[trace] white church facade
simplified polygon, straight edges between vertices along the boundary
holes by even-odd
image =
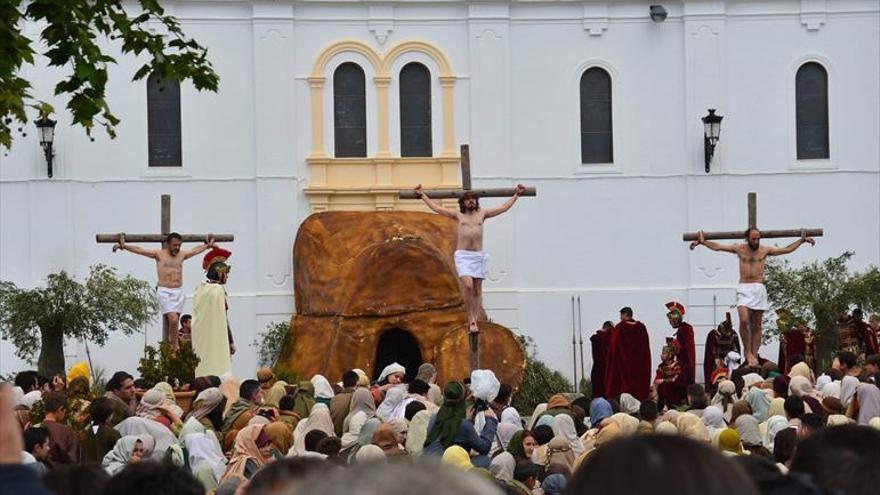
[[[681,238],[684,231],[746,229],[746,193],[757,193],[759,228],[823,227],[826,235],[788,257],[795,264],[854,251],[853,270],[880,264],[880,5],[876,0],[432,1],[210,1],[162,1],[188,34],[203,43],[221,80],[219,93],[199,93],[190,85],[157,80],[130,82],[139,62],[122,55],[111,69],[107,101],[121,121],[116,140],[97,132],[93,143],[64,113],[65,101],[51,97],[55,74],[41,63],[25,70],[35,97],[52,102],[57,110],[54,173],[50,179],[34,127],[0,158],[0,278],[29,288],[43,283],[47,274],[64,269],[82,277],[94,263],[110,264],[145,280],[155,281],[153,262],[94,242],[97,232],[159,232],[159,195],[172,195],[172,231],[234,233],[229,313],[239,350],[233,360],[235,373],[252,375],[257,353],[248,345],[269,322],[287,321],[293,312],[292,245],[300,222],[315,211],[417,209],[419,202],[398,200],[395,191],[422,183],[427,187],[459,187],[459,145],[469,143],[474,186],[485,187],[536,186],[538,197],[522,199],[508,214],[486,223],[486,248],[492,258],[484,303],[491,318],[534,339],[539,357],[571,377],[572,297],[581,299],[587,372],[590,366],[588,336],[626,305],[649,327],[655,366],[667,327],[664,302],[681,301],[697,331],[698,357],[707,332],[733,304],[738,273],[735,257],[702,249],[691,252]],[[101,368],[135,370],[144,335],[114,335],[105,348],[89,348]],[[713,159],[706,165],[703,121],[710,108],[723,117]],[[9,341],[0,341],[0,374],[23,368]],[[184,283],[190,297],[203,273],[195,259],[185,266]],[[68,365],[85,356],[83,343],[68,342]],[[147,329],[147,342],[160,338],[158,321]],[[28,36],[38,37],[40,26],[26,26]]]

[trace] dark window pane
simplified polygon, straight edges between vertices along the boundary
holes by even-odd
[[[148,167],[182,167],[181,124],[180,97],[179,81],[161,78],[158,74],[153,74],[147,79],[148,104]]]
[[[829,158],[827,71],[818,63],[810,62],[801,66],[796,75],[796,109],[797,159],[803,159]]]
[[[334,73],[334,121],[335,157],[366,157],[367,152],[366,133],[366,111],[365,78],[364,72],[357,64],[348,62],[340,65]]]
[[[415,61],[404,66],[400,73],[400,116],[401,138],[401,157],[432,157],[431,97],[431,82],[429,70],[423,65]]]
[[[594,67],[585,71],[580,80],[580,120],[581,142],[581,163],[613,163],[613,149],[611,91],[611,82],[610,77],[604,69]]]

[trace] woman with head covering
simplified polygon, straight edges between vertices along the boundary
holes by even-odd
[[[396,411],[406,397],[407,391],[402,387],[392,387],[387,390],[384,398],[376,410],[376,415],[384,421],[386,422],[398,417],[403,417],[403,412],[398,416],[396,415]]]
[[[677,428],[674,424],[669,421],[660,421],[655,428],[655,434],[678,435],[679,432]]]
[[[561,414],[554,417],[553,422],[551,426],[555,436],[562,437],[567,440],[575,458],[581,455],[584,451],[583,446],[576,432],[574,422],[570,415]]]
[[[192,473],[202,484],[207,492],[215,490],[226,469],[227,458],[223,455],[221,446],[213,434],[199,433],[192,433],[182,437],[188,456],[188,464]]]
[[[308,417],[311,412],[312,408],[315,404],[315,390],[313,384],[309,381],[300,381],[295,394],[295,401],[293,411],[301,420]]]
[[[727,426],[724,420],[722,410],[717,406],[708,406],[703,413],[702,420],[707,430],[710,439],[713,444],[717,444],[717,439],[719,432],[727,427]]]
[[[536,426],[537,421],[540,416],[546,411],[547,407],[547,403],[540,403],[534,409],[527,427],[528,431],[533,431]]]
[[[514,472],[517,462],[513,455],[508,452],[503,452],[492,459],[489,468],[489,470],[498,481],[505,484],[513,480]]]
[[[731,416],[728,422],[729,424],[734,425],[736,421],[739,416],[746,414],[752,414],[751,405],[746,401],[735,401],[731,409]]]
[[[823,373],[823,374],[819,376],[816,380],[815,384],[815,388],[817,392],[822,393],[824,389],[824,387],[831,383],[832,383],[832,378],[828,375]]]
[[[780,397],[776,397],[770,401],[770,404],[767,412],[768,417],[777,416],[785,416],[785,411],[784,407],[785,399]]]
[[[567,467],[570,471],[574,470],[575,461],[577,457],[572,450],[570,442],[564,437],[560,436],[556,436],[549,442],[545,458],[539,463],[545,470],[555,464],[561,465]]]
[[[826,397],[821,401],[822,408],[822,412],[823,416],[827,419],[830,415],[845,415],[846,409],[838,398],[830,397]]]
[[[841,396],[841,382],[837,381],[833,381],[825,385],[821,391],[820,395],[824,398],[834,398],[840,400]]]
[[[820,396],[814,389],[810,381],[804,377],[799,375],[791,378],[789,389],[790,395],[801,398],[809,407],[812,412],[820,414],[822,410],[821,407]]]
[[[623,393],[620,397],[621,412],[635,416],[639,414],[641,402],[636,399],[631,394],[627,393]]]
[[[868,383],[860,383],[857,388],[856,397],[858,413],[857,420],[857,424],[867,426],[873,418],[880,416],[880,388],[874,384]]]
[[[125,419],[114,427],[122,436],[132,435],[137,436],[149,436],[154,442],[151,457],[155,460],[161,460],[165,455],[168,449],[179,442],[176,436],[164,425],[156,421],[134,416]]]
[[[711,402],[711,405],[715,405],[720,407],[724,414],[725,418],[729,418],[731,415],[731,411],[733,404],[735,401],[736,387],[733,381],[727,380],[723,380],[719,385],[716,393]]]
[[[516,409],[512,407],[508,407],[501,413],[501,419],[499,423],[496,437],[496,441],[493,447],[493,451],[502,451],[506,449],[509,442],[513,435],[517,432],[523,430],[521,417]]]
[[[129,464],[140,462],[149,458],[152,453],[155,444],[152,438],[148,435],[127,435],[120,438],[116,443],[113,449],[103,457],[102,466],[112,477],[123,469]]]
[[[609,418],[614,414],[610,404],[605,398],[597,398],[592,401],[590,405],[590,428],[598,428],[604,419]]]
[[[410,422],[405,445],[406,450],[411,457],[420,457],[422,453],[427,435],[427,430],[431,415],[428,411],[422,410],[415,414]]]
[[[172,386],[166,382],[158,382],[153,388],[162,391],[165,396],[165,405],[171,409],[178,417],[183,417],[184,413],[177,403]]]
[[[847,375],[842,379],[841,384],[840,398],[845,407],[848,407],[850,402],[855,395],[858,386],[860,382],[856,377]]]
[[[472,461],[477,467],[488,467],[491,460],[488,456],[497,430],[497,419],[494,412],[491,408],[484,412],[485,424],[481,431],[477,432],[473,422],[475,411],[472,407],[469,414],[466,400],[466,389],[460,382],[449,382],[444,389],[444,403],[430,422],[423,455],[431,455],[438,456],[450,446],[459,445],[468,451],[473,450],[478,454]]]
[[[762,437],[760,432],[759,423],[755,417],[749,414],[738,416],[734,426],[740,437],[741,442],[744,448],[754,455],[758,455],[772,460],[773,458],[771,453],[768,449],[764,447]]]
[[[381,448],[385,454],[387,458],[391,459],[406,456],[406,451],[400,446],[398,437],[390,426],[386,424],[383,424],[378,427],[373,434],[372,439],[372,444]]]
[[[278,459],[283,458],[291,448],[293,443],[293,436],[291,431],[285,423],[279,422],[275,422],[265,425],[264,429],[269,439],[271,448],[270,451],[273,458]]]
[[[355,462],[359,464],[370,463],[383,463],[387,462],[387,458],[383,450],[377,446],[372,444],[367,444],[359,449],[354,456]]]
[[[812,370],[806,363],[802,361],[793,366],[789,372],[788,377],[793,378],[799,376],[807,379],[811,386],[815,381],[815,376]]]
[[[700,442],[704,442],[709,443],[711,439],[707,429],[701,418],[691,413],[684,412],[679,414],[674,421],[680,435]]]
[[[621,412],[615,414],[610,417],[610,420],[616,422],[623,436],[630,436],[635,435],[638,429],[639,423],[638,419],[625,413]]]
[[[760,422],[766,421],[768,410],[769,410],[770,400],[764,390],[757,388],[751,388],[746,395],[746,400],[751,406],[753,416]]]
[[[305,446],[305,439],[309,432],[317,430],[323,432],[330,437],[335,437],[335,431],[328,407],[322,403],[316,403],[313,407],[307,419],[299,422],[293,435],[294,445],[288,452],[289,456],[303,455],[307,450]]]
[[[310,382],[314,388],[315,402],[322,403],[328,406],[335,394],[329,381],[322,375],[316,374],[311,378]]]
[[[565,491],[568,480],[564,474],[551,474],[545,478],[541,485],[541,489],[544,495],[562,495]]]
[[[423,363],[418,369],[416,379],[423,381],[429,385],[429,390],[427,394],[427,399],[439,407],[442,403],[443,397],[441,388],[436,383],[437,371],[435,366],[430,363]]]
[[[241,481],[248,480],[270,460],[270,441],[268,435],[264,430],[264,425],[250,425],[243,428],[236,436],[233,448],[233,452],[228,464],[226,471],[220,481],[221,484],[230,479],[237,478]]]
[[[164,392],[159,389],[153,388],[144,393],[137,407],[136,414],[139,417],[158,422],[166,426],[172,433],[176,434],[182,425],[180,418],[166,403],[167,400]]]
[[[468,453],[465,449],[457,445],[452,445],[444,450],[442,457],[442,463],[451,467],[465,471],[469,471],[474,468]]]
[[[826,421],[826,426],[839,426],[851,424],[856,424],[856,421],[844,415],[840,414],[833,414],[829,415]]]
[[[264,406],[278,408],[280,400],[287,394],[287,382],[280,380],[274,382],[270,388],[265,393],[263,403]]]
[[[763,382],[764,378],[760,375],[756,373],[750,373],[742,376],[743,382],[743,394],[747,393],[752,387]]]
[[[537,445],[534,435],[530,432],[526,432],[525,430],[521,430],[513,435],[508,444],[506,452],[513,456],[515,461],[531,459]]]
[[[376,407],[372,395],[368,389],[362,388],[357,388],[352,395],[350,406],[350,411],[343,422],[342,448],[346,449],[351,447],[358,443],[358,438],[365,423],[370,419],[376,417]]]
[[[223,422],[223,411],[225,403],[225,398],[218,388],[211,387],[205,389],[196,396],[191,411],[187,414],[186,419],[194,418],[207,429],[216,433],[222,430]]]
[[[722,451],[723,454],[731,456],[743,455],[744,453],[741,441],[737,430],[730,428],[725,428],[719,435],[719,447]]]
[[[763,440],[763,445],[769,452],[773,452],[776,435],[780,432],[790,427],[787,419],[783,416],[777,416],[771,416],[767,421],[766,433]]]

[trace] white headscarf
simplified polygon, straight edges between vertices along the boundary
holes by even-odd
[[[841,392],[840,399],[844,406],[848,407],[849,403],[852,399],[856,392],[856,390],[859,384],[859,380],[855,377],[847,375],[842,379],[841,386]]]
[[[21,387],[16,386],[12,388],[12,405],[17,406],[21,405],[25,394],[24,393]],[[33,462],[36,462],[35,458]]]
[[[117,424],[114,428],[123,436],[138,436],[149,435],[155,442],[155,446],[152,453],[151,458],[158,461],[162,460],[167,450],[173,445],[178,444],[178,440],[171,431],[164,425],[156,421],[137,416],[133,416],[126,419]]]
[[[294,444],[288,452],[288,456],[299,456],[306,455],[305,438],[310,431],[317,430],[322,431],[331,437],[335,437],[335,431],[333,422],[328,407],[322,403],[316,403],[313,407],[307,419],[302,420],[298,423],[294,433]]]
[[[756,384],[764,381],[763,377],[756,373],[749,373],[742,377],[744,385],[743,390],[743,395],[747,394],[750,388]]]
[[[825,386],[831,383],[832,381],[831,377],[826,374],[822,374],[816,379],[815,388],[818,392],[822,392]]]
[[[825,385],[821,390],[821,394],[823,398],[831,397],[835,398],[840,399],[841,395],[841,385],[839,381],[835,381]]]
[[[35,390],[25,394],[21,399],[20,404],[28,408],[32,408],[34,404],[42,399],[42,394],[39,390]]]
[[[640,413],[641,402],[636,399],[631,394],[627,393],[622,393],[619,399],[619,403],[621,408],[621,412],[623,412],[631,415]]]
[[[315,398],[328,399],[332,399],[335,395],[332,387],[328,380],[322,375],[318,374],[313,376],[310,381],[314,388],[314,394]]]
[[[516,468],[516,461],[512,454],[508,452],[503,452],[494,458],[493,458],[489,466],[489,470],[497,480],[506,483],[513,481],[515,466]]]
[[[772,452],[774,448],[775,438],[778,433],[790,427],[788,420],[784,416],[772,416],[766,421],[767,428],[763,443],[766,448],[771,452]]]
[[[501,420],[497,428],[497,432],[496,447],[502,450],[506,449],[508,443],[515,433],[523,429],[522,420],[517,410],[512,407],[508,407],[501,413]]]
[[[154,445],[153,439],[148,435],[125,435],[120,438],[109,452],[104,457],[102,461],[102,467],[112,476],[123,470],[129,463],[136,443],[139,441],[143,444],[144,453],[143,458],[147,458],[150,455]]]
[[[419,457],[423,450],[428,431],[428,425],[432,416],[427,410],[422,410],[415,414],[410,423],[405,446],[408,453],[414,457]]]
[[[869,425],[870,420],[876,417],[880,416],[880,388],[870,383],[860,383],[857,388],[857,393],[859,410],[857,423],[860,425]]]
[[[578,435],[577,435],[573,419],[567,414],[563,413],[555,416],[552,422],[552,428],[554,435],[564,437],[569,444],[573,453],[578,457],[584,452],[583,446]]]
[[[746,414],[739,416],[735,422],[735,428],[738,433],[743,444],[752,446],[757,445],[763,445],[763,441],[760,432],[759,423],[755,417],[749,414]]]
[[[709,406],[703,411],[702,420],[709,434],[710,438],[714,442],[719,432],[727,427],[723,417],[723,413],[720,407],[712,405],[714,406]]]
[[[407,370],[403,366],[396,362],[388,365],[384,368],[379,376],[379,383],[386,379],[390,375],[396,373],[401,373],[405,374]]]
[[[373,444],[369,444],[360,448],[355,455],[356,463],[371,463],[376,462],[383,463],[387,463],[387,457],[384,451],[379,447]]]
[[[226,465],[227,461],[224,455],[216,436],[212,433],[191,433],[183,436],[183,441],[187,449],[191,471],[195,472],[204,465],[210,468],[218,482],[226,471]]]
[[[536,406],[530,418],[530,421],[528,427],[529,431],[533,431],[539,418],[547,409],[547,403],[541,403]]]
[[[815,396],[815,391],[812,385],[808,379],[800,375],[796,375],[791,378],[789,385],[789,393],[796,397]]]
[[[375,414],[385,422],[395,418],[395,411],[405,398],[407,393],[405,388],[401,386],[396,386],[387,390],[383,401],[378,407]]]

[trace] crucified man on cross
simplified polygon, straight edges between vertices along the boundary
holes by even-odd
[[[468,314],[469,332],[474,333],[480,332],[477,323],[482,306],[482,282],[485,277],[488,255],[483,250],[483,226],[484,220],[497,216],[509,210],[527,189],[521,184],[517,185],[512,197],[502,205],[495,208],[481,209],[479,203],[479,195],[472,191],[467,191],[458,199],[459,211],[447,209],[430,198],[422,189],[420,183],[415,189],[416,195],[425,202],[432,211],[458,221],[457,238],[457,249],[455,253],[456,269],[463,286],[465,307]]]
[[[209,235],[206,243],[186,251],[181,251],[183,239],[180,234],[173,232],[167,235],[165,245],[162,249],[148,249],[138,246],[125,244],[125,234],[119,234],[119,240],[113,247],[113,252],[120,250],[127,251],[156,260],[158,282],[157,287],[157,294],[161,312],[167,321],[169,330],[168,339],[173,349],[178,349],[178,337],[179,319],[183,309],[185,297],[182,287],[182,266],[184,261],[200,254],[214,247],[214,237]]]
[[[697,232],[697,239],[690,244],[691,251],[701,244],[712,250],[732,253],[738,256],[740,277],[736,292],[736,302],[740,325],[740,334],[748,363],[753,366],[758,364],[758,354],[762,339],[762,313],[770,308],[766,290],[763,283],[765,259],[769,256],[777,256],[792,253],[805,243],[815,246],[815,240],[807,235],[806,230],[801,230],[801,238],[785,247],[765,246],[760,245],[761,233],[757,227],[750,227],[745,233],[746,244],[722,244],[707,240],[704,231]]]

